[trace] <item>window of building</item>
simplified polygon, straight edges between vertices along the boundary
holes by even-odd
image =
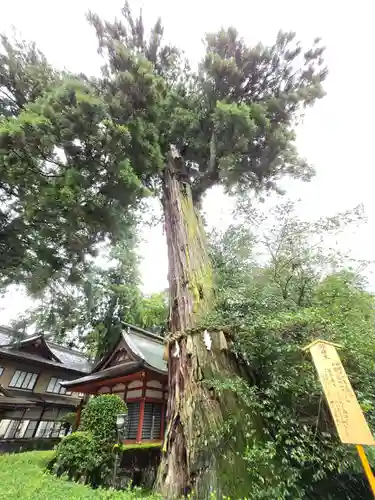
[[[0,438],[8,439],[12,439],[21,438],[25,437],[25,434],[30,422],[29,420],[15,420],[5,419],[1,421],[0,428]]]
[[[0,438],[4,438],[6,432],[11,421],[10,419],[4,419],[0,421]]]
[[[144,415],[142,431],[142,439],[149,440],[160,440],[161,438],[162,404],[156,403],[149,403],[145,402]]]
[[[17,437],[17,432],[20,425],[20,421],[18,420],[11,420],[5,433],[4,438],[7,439],[12,439],[16,437]]]
[[[49,437],[49,435],[53,427],[54,423],[53,421],[41,421],[36,432],[35,437],[44,438],[45,436],[45,438]]]
[[[64,426],[61,422],[47,421],[41,421],[35,434],[35,438],[45,438],[60,437],[64,436],[65,432]]]
[[[0,421],[0,438],[6,439],[29,438],[34,437],[34,432],[36,438],[52,438],[63,437],[65,434],[65,430],[64,426],[61,422],[47,421],[43,421],[39,422],[39,426],[37,420],[16,420],[4,419]],[[35,431],[38,426],[37,431]]]
[[[145,402],[142,430],[142,440],[161,440],[162,409],[163,405],[160,403],[151,403]],[[137,439],[138,429],[140,421],[140,402],[127,402],[128,413],[127,416],[128,419],[126,433],[125,431],[124,439],[133,440]]]
[[[25,372],[17,370],[16,370],[9,384],[9,387],[12,387],[26,389],[31,390],[34,388],[38,375],[39,374],[29,372]]]
[[[0,367],[0,376],[3,374],[4,370],[4,369],[1,365]]]
[[[140,417],[140,402],[128,402],[127,405],[128,412],[127,416],[128,418],[127,429],[125,433],[125,439],[137,439],[138,426]]]
[[[83,398],[84,396],[84,394],[79,392],[72,392],[71,395],[76,398],[79,399]]]
[[[51,377],[47,388],[47,392],[59,394],[64,394],[69,395],[73,394],[69,391],[67,391],[65,387],[61,386],[61,383],[65,381],[64,380],[59,378]]]
[[[33,421],[29,421],[29,422],[23,437],[26,438],[32,438],[34,434],[36,428],[38,424],[38,421],[36,420],[31,420]]]
[[[64,425],[60,422],[55,422],[55,424],[51,434],[51,437],[55,438],[56,437],[64,437],[65,435],[66,429]]]

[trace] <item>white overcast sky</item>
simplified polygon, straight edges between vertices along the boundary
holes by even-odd
[[[142,8],[146,24],[161,16],[165,27],[165,37],[184,50],[192,62],[198,62],[202,53],[202,39],[205,32],[218,30],[222,26],[234,25],[249,44],[259,42],[272,43],[279,29],[296,31],[299,38],[307,43],[317,36],[321,36],[327,48],[326,58],[330,73],[326,84],[327,96],[308,113],[298,133],[298,148],[317,169],[317,177],[308,185],[292,182],[286,184],[289,197],[303,200],[300,210],[301,217],[312,217],[331,214],[363,203],[369,223],[354,235],[350,233],[343,237],[340,244],[350,249],[355,258],[374,260],[373,243],[375,239],[375,177],[373,156],[375,101],[372,97],[372,84],[374,80],[373,51],[375,44],[372,2],[364,0],[335,2],[318,0],[309,3],[298,0],[270,0],[262,2],[250,0],[232,0],[228,2],[213,0],[193,0],[179,3],[174,0],[132,0],[130,5],[136,9]],[[53,65],[90,74],[98,73],[100,61],[96,53],[96,42],[94,32],[85,20],[85,13],[90,9],[108,20],[119,15],[123,0],[66,0],[62,2],[47,0],[3,0],[1,4],[0,32],[9,32],[14,25],[25,39],[34,40]],[[141,251],[143,257],[142,270],[145,291],[156,291],[165,287],[167,269],[166,250],[161,228],[147,229]],[[205,205],[210,225],[223,226],[229,222],[230,203],[224,200],[220,194],[214,192],[209,195]],[[0,324],[5,324],[25,309],[29,302],[14,290],[0,302]]]

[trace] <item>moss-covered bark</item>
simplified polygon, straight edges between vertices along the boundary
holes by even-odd
[[[208,255],[204,230],[200,216],[193,204],[190,185],[183,180],[181,158],[175,158],[171,155],[164,175],[164,197],[163,201],[168,252],[170,297],[170,332],[182,332],[194,327],[197,319],[200,315],[208,310],[211,305],[212,293],[212,269]]]
[[[168,356],[169,376],[169,397],[167,415],[167,428],[157,486],[165,499],[179,498],[191,492],[199,499],[209,498],[213,490],[219,499],[222,493],[228,489],[222,482],[227,475],[222,472],[222,460],[214,454],[208,444],[214,434],[220,431],[229,412],[237,412],[239,404],[232,391],[224,391],[219,399],[208,383],[213,379],[232,377],[240,372],[236,360],[229,353],[224,332],[193,331],[201,316],[209,310],[212,304],[212,272],[206,244],[203,226],[198,212],[193,204],[189,184],[182,181],[180,159],[171,157],[165,171],[164,188],[164,209],[169,261],[170,308]],[[236,454],[227,452],[226,465],[232,463]]]

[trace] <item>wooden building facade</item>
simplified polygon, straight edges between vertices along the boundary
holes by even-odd
[[[78,391],[70,391],[62,386],[62,382],[89,374],[92,366],[85,355],[75,350],[64,347],[48,340],[42,335],[29,336],[24,338],[17,332],[5,327],[0,327],[0,452],[15,451],[19,449],[29,449],[42,445],[48,448],[53,446],[53,440],[57,440],[65,434],[66,427],[63,423],[64,416],[71,412],[75,412],[81,403],[83,394]]]
[[[163,358],[163,338],[134,326],[125,323],[121,338],[116,346],[95,366],[89,375],[63,383],[64,387],[70,391],[93,395],[112,393],[120,396],[126,403],[128,410],[127,424],[124,436],[125,443],[158,442],[163,441],[165,426],[168,379],[167,365]]]

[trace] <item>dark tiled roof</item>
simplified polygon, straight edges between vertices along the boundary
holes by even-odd
[[[163,358],[163,351],[164,351],[162,339],[154,338],[157,336],[148,336],[137,332],[129,328],[128,332],[123,332],[123,337],[126,343],[135,355],[142,360],[153,369],[158,371],[167,373],[167,365]]]
[[[92,365],[85,356],[85,355],[75,350],[69,349],[59,345],[51,342],[47,340],[47,343],[51,350],[62,363],[71,369],[88,373],[91,371]]]
[[[124,323],[125,328],[122,334],[124,340],[136,360],[131,362],[126,362],[119,365],[102,370],[100,369],[116,348],[117,346],[110,352],[105,355],[104,357],[94,368],[91,374],[81,378],[72,381],[68,381],[63,384],[65,387],[72,388],[81,384],[86,384],[100,381],[133,373],[143,368],[153,370],[160,373],[167,374],[167,364],[163,358],[163,338],[132,325]]]
[[[7,389],[6,397],[2,397],[0,400],[0,405],[13,405],[25,407],[40,405],[44,406],[46,405],[70,407],[73,408],[79,405],[81,399],[63,395],[53,394],[38,393],[16,389]]]
[[[122,334],[122,338],[128,346],[130,350],[134,355],[136,359],[141,361],[150,368],[160,372],[167,373],[167,364],[163,358],[164,351],[163,344],[163,337],[154,334],[136,326],[122,322],[124,327]],[[118,346],[117,344],[112,350],[107,352],[103,358],[93,367],[92,372],[93,373],[101,370]]]
[[[2,346],[11,343],[14,338],[14,332],[11,330],[5,327],[0,327],[0,346]]]
[[[91,383],[105,380],[110,379],[115,377],[124,376],[139,371],[145,365],[141,362],[127,362],[122,364],[102,370],[97,372],[71,381],[67,381],[61,384],[65,387],[70,388],[74,391],[74,387],[83,384]]]
[[[28,359],[71,370],[83,373],[89,373],[91,370],[91,365],[84,354],[74,350],[66,348],[48,340],[47,338],[39,336],[24,337],[23,343],[29,341],[32,339],[43,338],[48,348],[56,359],[50,360],[38,355],[19,351],[14,349],[15,345],[14,344],[17,332],[5,327],[0,327],[0,353],[2,352],[13,357]]]

